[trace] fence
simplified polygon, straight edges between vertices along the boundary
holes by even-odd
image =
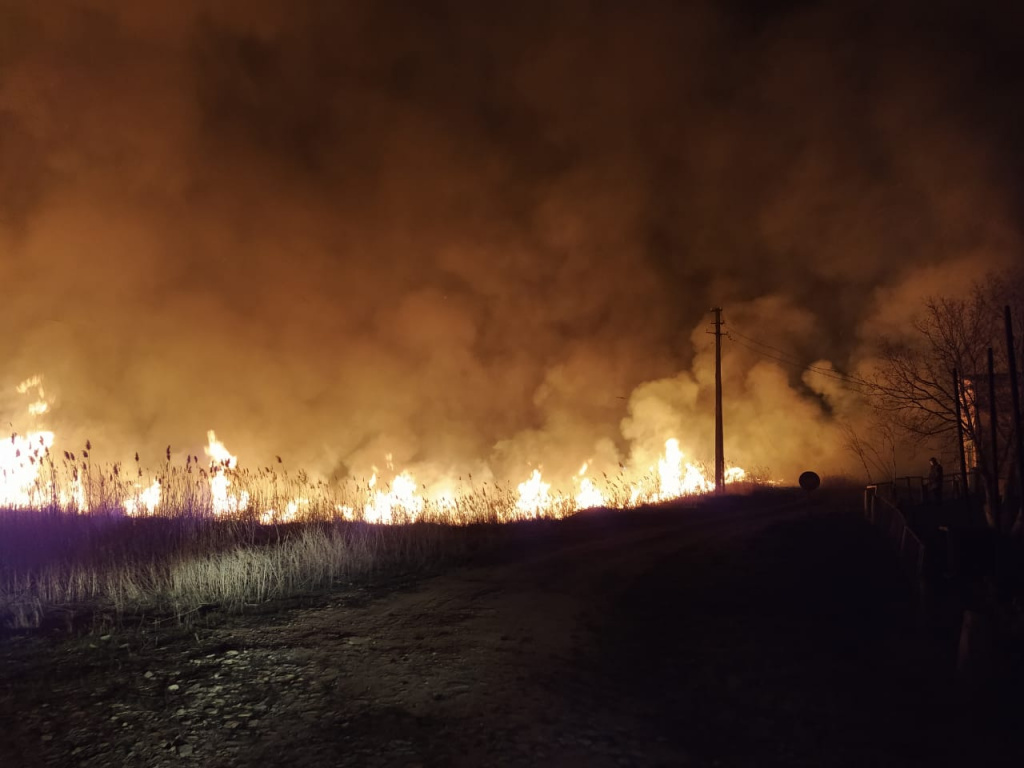
[[[925,545],[909,524],[906,517],[900,507],[901,503],[920,503],[923,496],[923,478],[899,478],[906,483],[885,483],[866,486],[865,491],[865,516],[867,520],[881,530],[883,534],[897,545],[900,558],[919,580],[923,576],[925,560]]]
[[[892,481],[877,483],[870,486],[882,490],[884,495],[894,504],[918,505],[935,500],[932,493],[927,484],[927,478],[920,476],[907,476],[892,479]],[[964,497],[960,475],[947,475],[943,481],[941,498],[945,500],[961,499]]]

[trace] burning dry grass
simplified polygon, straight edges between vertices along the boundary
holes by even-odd
[[[432,522],[463,524],[494,519],[503,522],[541,517],[562,517],[593,507],[634,507],[707,492],[714,486],[707,467],[687,460],[676,437],[665,440],[662,455],[619,464],[617,473],[588,476],[589,460],[574,476],[561,478],[563,487],[554,487],[535,466],[526,480],[517,484],[473,480],[427,467],[431,485],[418,483],[408,468],[394,470],[389,453],[384,475],[375,465],[368,477],[334,482],[312,479],[304,470],[291,474],[278,467],[239,468],[236,458],[210,429],[205,449],[206,467],[196,455],[186,455],[184,463],[172,463],[171,447],[166,448],[166,464],[156,473],[143,470],[136,453],[134,465],[94,466],[90,441],[78,452],[54,449],[54,432],[36,431],[0,443],[0,507],[77,512],[109,511],[132,515],[253,517],[263,523],[344,519],[375,523]],[[752,476],[738,466],[726,469],[726,483],[746,482]]]
[[[422,570],[498,540],[499,524],[538,519],[560,519],[592,507],[632,508],[709,490],[706,478],[696,466],[684,462],[676,440],[666,442],[666,454],[648,476],[585,478],[582,470],[567,493],[544,482],[538,470],[521,485],[456,481],[454,495],[430,496],[404,471],[385,483],[376,476],[337,485],[276,468],[242,469],[211,431],[205,467],[195,455],[175,466],[168,448],[166,465],[157,473],[118,464],[102,468],[91,463],[91,444],[77,454],[51,452],[49,439],[36,437],[20,445],[16,436],[3,477],[6,496],[0,497],[0,629],[39,628],[64,616],[70,624],[88,615],[116,622],[128,616],[184,620],[205,608],[236,612],[252,606],[327,589],[382,572]],[[731,487],[738,493],[751,482],[749,476]]]

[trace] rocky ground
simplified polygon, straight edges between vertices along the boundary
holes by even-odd
[[[149,626],[107,635],[7,638],[0,643],[0,759],[1,766],[492,766],[906,766],[1022,764],[1017,735],[1001,718],[954,686],[946,658],[915,630],[913,602],[884,543],[835,497],[779,493],[640,512],[593,513],[559,524],[540,524],[488,559],[430,577],[357,585],[304,607],[206,621],[188,631]]]

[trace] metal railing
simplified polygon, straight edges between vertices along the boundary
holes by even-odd
[[[901,559],[919,579],[923,574],[925,561],[925,546],[922,540],[912,529],[899,505],[906,502],[921,503],[923,483],[913,484],[912,480],[922,480],[922,478],[899,478],[908,482],[904,484],[892,483],[869,485],[865,488],[864,507],[865,516],[869,523],[875,526],[890,540],[896,544]]]
[[[891,481],[875,483],[867,487],[877,487],[892,503],[916,504],[933,503],[937,500],[928,485],[927,478],[920,476],[907,476],[895,478]],[[943,478],[941,500],[944,502],[964,497],[960,475],[948,475]]]

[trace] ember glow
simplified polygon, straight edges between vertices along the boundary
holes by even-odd
[[[140,466],[130,478],[119,463],[104,471],[91,464],[92,444],[77,454],[59,447],[53,431],[33,430],[23,436],[15,433],[0,446],[0,507],[20,509],[62,509],[76,513],[103,512],[137,516],[181,513],[180,505],[218,517],[254,517],[264,524],[282,524],[318,516],[327,508],[330,516],[376,524],[412,523],[421,520],[464,522],[487,518],[505,521],[567,516],[583,510],[600,507],[630,508],[708,492],[714,488],[704,468],[687,461],[677,438],[666,439],[662,455],[644,472],[622,470],[621,475],[604,487],[587,475],[591,462],[585,462],[570,482],[570,492],[559,491],[537,466],[513,490],[496,485],[481,492],[447,477],[431,492],[419,485],[411,469],[394,469],[392,453],[385,456],[388,480],[376,466],[363,487],[334,488],[301,472],[301,483],[317,491],[315,499],[309,494],[283,498],[281,492],[268,492],[282,481],[268,469],[261,473],[241,469],[237,458],[211,428],[204,450],[208,465],[202,468],[187,454],[184,468],[172,467],[169,447],[164,475],[148,479]],[[38,396],[26,410],[33,421],[50,411],[38,376],[18,387],[18,394]],[[733,466],[727,474],[729,483],[744,479],[746,472]],[[164,486],[175,486],[169,500]]]

